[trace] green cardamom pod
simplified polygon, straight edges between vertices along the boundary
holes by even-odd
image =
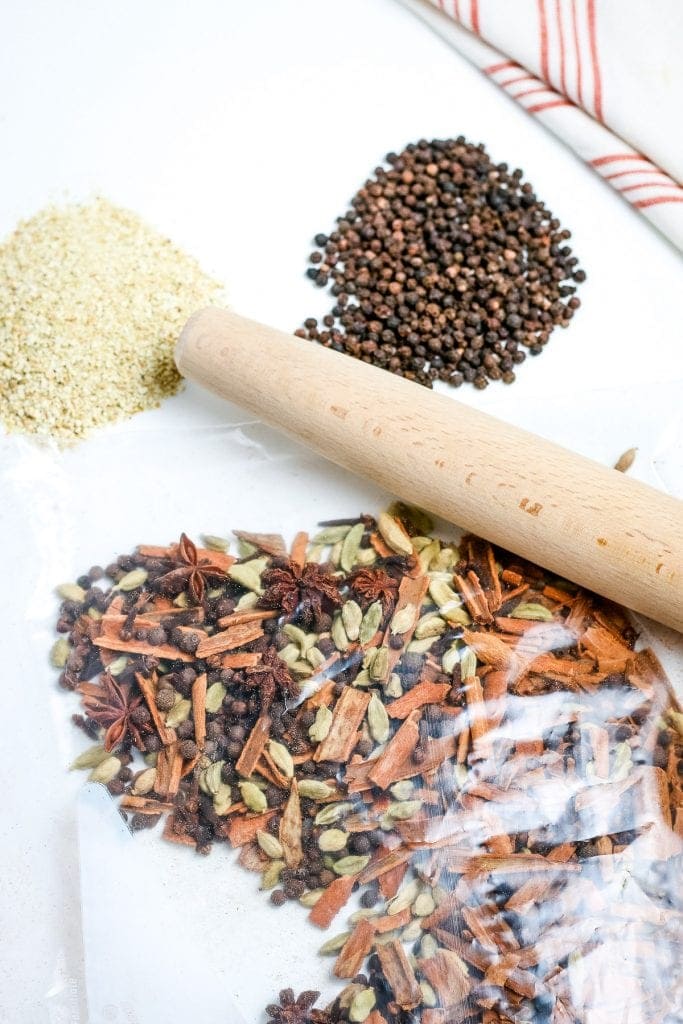
[[[377,559],[377,552],[371,547],[366,547],[360,549],[357,555],[356,562],[359,566],[367,567],[373,565]]]
[[[397,673],[392,673],[386,683],[384,684],[383,689],[385,696],[395,698],[402,696],[403,690],[400,678]]]
[[[127,666],[129,660],[127,656],[122,655],[114,660],[109,664],[107,671],[113,676],[116,677],[122,673]]]
[[[392,803],[387,810],[387,814],[394,820],[407,820],[414,816],[420,809],[422,805],[422,801],[418,799],[416,800],[409,800]]]
[[[436,637],[427,637],[427,638],[411,640],[406,649],[407,653],[423,654],[429,651],[438,638]]]
[[[229,552],[230,541],[217,535],[202,534],[202,541],[205,548],[215,551],[225,553]]]
[[[463,680],[471,678],[476,675],[477,660],[475,652],[470,648],[464,648],[460,653],[460,665],[461,677]]]
[[[413,943],[419,939],[423,930],[421,921],[417,918],[414,918],[403,930],[400,936],[401,940],[406,943]]]
[[[110,757],[110,753],[100,744],[89,747],[84,751],[74,760],[70,766],[70,770],[82,770],[95,768]]]
[[[429,613],[420,619],[415,629],[414,636],[418,639],[422,639],[428,637],[437,637],[443,634],[447,628],[447,624],[439,614],[433,613]]]
[[[331,630],[331,637],[337,649],[341,652],[347,651],[349,645],[349,640],[344,627],[343,621],[340,614],[336,614],[333,620]]]
[[[144,796],[151,792],[154,788],[157,773],[156,768],[150,767],[140,772],[136,777],[131,788],[131,794],[138,796]]]
[[[431,959],[438,951],[439,947],[437,941],[430,932],[426,932],[423,937],[420,944],[420,955],[422,959]]]
[[[385,647],[377,648],[377,653],[369,670],[370,677],[375,680],[380,681],[384,680],[388,673],[389,669],[389,650]]]
[[[414,604],[410,603],[396,611],[390,623],[390,630],[393,635],[401,635],[407,632],[411,627],[413,623],[417,609]]]
[[[422,892],[416,899],[412,905],[412,912],[415,917],[428,917],[436,908],[436,904],[430,892]]]
[[[342,620],[346,634],[349,640],[354,641],[359,640],[360,628],[362,623],[363,615],[361,608],[355,600],[349,600],[344,603],[341,612]]]
[[[228,570],[228,575],[241,586],[250,591],[259,595],[263,593],[261,582],[261,575],[267,563],[267,559],[259,558],[247,562],[237,563],[230,566]]]
[[[388,739],[390,732],[390,722],[386,707],[375,691],[373,692],[367,710],[367,718],[370,734],[373,740],[378,743],[384,743]]]
[[[241,781],[239,786],[243,802],[250,810],[256,813],[264,813],[267,809],[267,800],[265,795],[254,783],[247,781]]]
[[[61,636],[52,646],[50,654],[50,662],[53,667],[60,669],[65,666],[70,653],[70,645],[67,639]]]
[[[386,512],[382,512],[378,518],[377,523],[378,529],[382,537],[388,546],[395,552],[408,556],[413,554],[413,548],[410,539],[400,524],[390,515]]]
[[[106,784],[110,783],[118,774],[121,768],[121,761],[116,756],[108,756],[105,760],[101,761],[90,773],[89,780],[97,783]]]
[[[442,669],[445,674],[451,675],[459,661],[459,653],[456,646],[452,646],[446,651],[444,653],[442,657]]]
[[[353,804],[346,802],[330,803],[322,808],[317,814],[315,818],[315,825],[324,826],[330,825],[338,821],[353,810]],[[300,785],[299,792],[301,792]]]
[[[330,853],[342,851],[346,846],[350,835],[341,829],[327,829],[322,832],[318,840],[318,845],[321,851]]]
[[[346,572],[350,572],[356,563],[357,557],[364,534],[365,530],[365,526],[363,522],[359,522],[350,529],[343,540],[340,558],[340,567]]]
[[[132,570],[125,574],[119,581],[117,585],[113,588],[127,592],[134,590],[142,586],[146,581],[148,577],[147,570],[140,567]]]
[[[285,776],[290,779],[294,777],[294,764],[292,756],[286,746],[274,740],[270,740],[268,744],[269,754],[276,765]]]
[[[428,1008],[435,1008],[438,1004],[438,998],[432,986],[427,981],[423,980],[419,982],[422,998],[422,1005]]]
[[[181,699],[173,706],[166,716],[165,723],[168,728],[173,728],[179,725],[188,719],[193,706],[189,699]]]
[[[221,709],[223,701],[227,693],[227,689],[219,680],[209,686],[206,692],[205,701],[206,712],[210,714],[215,714]]]
[[[351,529],[351,525],[340,525],[338,526],[328,527],[318,532],[312,539],[312,545],[329,546],[344,540],[344,539]]]
[[[374,990],[370,988],[365,988],[355,995],[351,1003],[349,1010],[349,1021],[355,1024],[361,1024],[368,1018],[376,1003],[376,996]]]
[[[535,621],[553,621],[554,617],[551,611],[541,604],[531,602],[518,604],[510,613],[510,617],[519,619]]]
[[[217,789],[213,797],[213,808],[215,813],[220,816],[226,815],[232,806],[232,795],[230,786],[226,783],[222,783]]]
[[[333,719],[333,713],[327,706],[320,706],[317,711],[314,723],[309,727],[308,734],[310,739],[314,742],[322,742],[328,735]]]
[[[327,784],[316,780],[306,779],[302,779],[298,785],[299,794],[302,798],[314,800],[323,800],[335,795],[335,790]]]
[[[364,645],[370,642],[379,628],[383,613],[382,605],[380,601],[374,601],[368,608],[364,614],[359,632],[359,639],[361,644]]]
[[[262,874],[260,888],[263,892],[274,888],[279,883],[281,874],[285,866],[284,860],[273,860],[265,869]]]
[[[56,587],[56,592],[60,598],[77,603],[82,603],[85,597],[85,590],[77,584],[73,583],[65,583]]]
[[[303,893],[298,902],[303,906],[310,909],[319,901],[325,890],[324,888],[319,888]]]
[[[354,875],[362,871],[366,867],[370,860],[370,855],[349,855],[338,860],[333,864],[333,869],[336,874],[342,876],[349,876]]]
[[[412,879],[410,882],[406,883],[393,899],[387,904],[387,914],[395,914],[410,907],[421,890],[421,882],[417,879]]]
[[[337,935],[336,935],[328,940],[320,947],[318,951],[321,956],[331,955],[340,951],[351,934],[348,930]]]
[[[296,644],[300,652],[303,652],[305,648],[306,637],[307,635],[304,630],[292,624],[288,623],[282,627],[282,631],[292,642]]]
[[[326,660],[325,655],[317,647],[313,646],[306,651],[306,659],[313,669],[317,669],[321,667]]]
[[[256,836],[258,845],[261,849],[270,859],[277,860],[283,859],[284,852],[281,844],[277,838],[269,833],[262,830],[258,830]]]

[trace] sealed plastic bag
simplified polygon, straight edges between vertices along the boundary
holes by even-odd
[[[366,1022],[675,1022],[683,1012],[680,986],[683,717],[659,662],[622,611],[475,538],[463,538],[285,444],[256,424],[229,430],[96,438],[88,448],[59,455],[27,448],[7,470],[11,487],[28,497],[31,520],[12,524],[36,556],[17,585],[35,629],[20,692],[29,680],[39,707],[59,674],[62,687],[51,702],[60,742],[25,743],[38,793],[50,788],[57,863],[75,868],[60,914],[44,926],[54,955],[39,961],[54,978],[37,1020],[153,1021],[186,1016],[202,1021]],[[161,467],[172,450],[179,469],[146,474],[143,466]],[[54,583],[62,585],[59,611],[49,596]],[[52,643],[52,677],[41,665]],[[101,786],[82,790],[82,771]]]

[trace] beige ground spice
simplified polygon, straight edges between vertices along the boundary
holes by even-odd
[[[132,213],[98,198],[87,204],[45,209],[21,224],[0,248],[0,419],[9,430],[51,435],[66,440],[81,438],[93,429],[158,405],[161,399],[178,391],[181,379],[173,363],[173,347],[183,323],[193,311],[205,304],[221,302],[221,286],[201,271],[198,263]]]

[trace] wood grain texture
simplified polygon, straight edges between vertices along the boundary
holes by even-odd
[[[243,407],[342,466],[368,478],[398,496],[630,608],[678,630],[683,630],[683,503],[633,479],[458,402],[349,357],[222,310],[208,309],[196,313],[186,324],[177,347],[176,360],[181,374]]]

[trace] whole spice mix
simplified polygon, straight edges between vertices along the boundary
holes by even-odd
[[[454,140],[422,140],[386,157],[386,166],[377,167],[330,234],[317,234],[307,274],[320,288],[329,285],[335,303],[321,323],[311,317],[295,333],[430,387],[436,379],[458,387],[465,381],[484,389],[490,380],[515,381],[515,366],[544,349],[555,326],[566,326],[580,304],[575,285],[586,278],[566,241],[571,236],[537,196],[531,184],[523,181],[523,172],[492,161],[482,145],[473,145],[461,137]]]
[[[90,203],[45,209],[21,224],[0,247],[0,420],[8,430],[55,436],[66,441],[81,438],[93,429],[158,405],[160,401],[178,390],[181,380],[173,360],[174,344],[187,317],[200,306],[220,301],[221,287],[204,273],[195,261],[130,212],[98,198]]]
[[[63,687],[79,694],[83,710],[73,720],[92,741],[74,763],[120,798],[120,809],[134,830],[162,825],[162,837],[207,855],[216,843],[233,847],[244,869],[257,872],[274,908],[298,900],[314,927],[331,930],[320,948],[344,986],[329,1007],[314,1008],[318,993],[285,990],[265,1010],[272,1024],[393,1024],[640,1022],[674,1024],[683,1012],[680,960],[683,917],[683,714],[652,651],[635,649],[636,633],[622,610],[472,536],[456,547],[433,536],[426,515],[399,504],[380,515],[327,523],[311,539],[302,531],[288,549],[280,535],[239,532],[236,558],[219,537],[140,548],[59,588],[63,600],[52,657]]]

